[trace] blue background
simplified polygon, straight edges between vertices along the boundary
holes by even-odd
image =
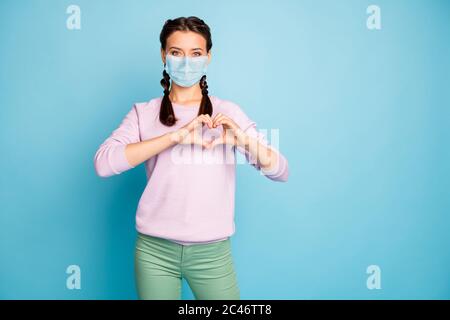
[[[450,194],[449,57],[450,5],[449,1],[285,1],[96,1],[0,1],[0,130],[2,175],[0,189],[0,298],[47,299],[136,299],[133,266],[135,210],[146,181],[143,166],[104,180],[94,174],[93,156],[100,143],[117,127],[134,102],[143,102],[162,95],[159,33],[166,19],[196,14],[212,28],[213,49],[208,76],[209,93],[238,103],[260,128],[280,128],[280,149],[289,161],[290,177],[287,183],[274,182],[262,176],[249,165],[237,165],[236,232],[231,239],[242,299],[450,299]],[[81,290],[66,289],[66,268],[73,263],[81,267]],[[81,30],[66,29],[67,8],[71,3],[81,6]],[[366,8],[372,4],[380,6],[382,30],[368,30]],[[373,263],[381,268],[381,290],[368,290],[366,268]],[[185,281],[183,299],[194,298]]]

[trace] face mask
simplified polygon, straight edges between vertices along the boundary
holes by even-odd
[[[200,81],[201,77],[206,74],[207,70],[208,56],[188,57],[179,57],[167,54],[166,55],[166,64],[164,68],[169,75],[172,80],[177,84],[183,87],[189,87]]]

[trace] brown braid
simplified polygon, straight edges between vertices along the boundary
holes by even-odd
[[[165,108],[161,107],[160,110],[159,116],[161,123],[162,123],[168,126],[171,126],[175,124],[177,120],[173,109],[172,103],[169,97],[170,89],[170,77],[166,70],[163,70],[163,78],[160,82],[162,86],[164,89],[164,95],[161,104]]]
[[[204,114],[208,114],[212,117],[213,109],[212,103],[209,97],[207,88],[208,88],[207,82],[206,79],[206,75],[203,75],[199,82],[202,92],[202,98],[199,110],[198,115]]]

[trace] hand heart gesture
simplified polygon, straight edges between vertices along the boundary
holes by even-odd
[[[246,135],[234,121],[230,118],[222,113],[218,113],[212,120],[212,127],[215,128],[222,125],[223,131],[221,135],[208,144],[207,148],[213,148],[218,145],[227,144],[237,146],[241,146],[245,145],[247,140]]]
[[[196,117],[190,122],[184,126],[172,133],[171,139],[176,142],[180,144],[191,144],[200,145],[206,148],[209,146],[210,142],[204,140],[202,136],[202,130],[203,124],[207,124],[209,128],[212,128],[212,120],[208,114],[204,114]]]

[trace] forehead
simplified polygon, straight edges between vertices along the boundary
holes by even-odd
[[[167,39],[166,46],[168,50],[173,46],[181,49],[185,51],[189,51],[195,48],[203,48],[206,52],[206,40],[203,36],[198,33],[190,31],[176,31],[170,35]]]

